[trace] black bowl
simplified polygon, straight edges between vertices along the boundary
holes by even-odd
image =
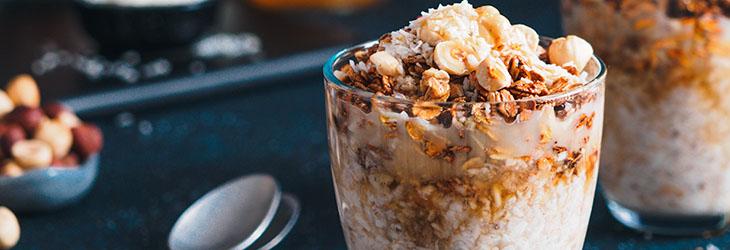
[[[103,48],[122,51],[129,49],[157,49],[189,44],[214,25],[217,14],[217,0],[211,0],[189,5],[139,7],[135,6],[123,6],[108,4],[96,4],[81,0],[76,0],[76,4],[85,29]]]

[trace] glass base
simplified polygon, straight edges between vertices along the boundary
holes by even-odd
[[[717,215],[678,215],[656,214],[643,212],[639,212],[623,206],[611,200],[607,200],[607,205],[611,214],[620,222],[627,227],[640,231],[654,234],[678,236],[705,235],[713,235],[723,232],[727,227],[730,219],[727,214]]]

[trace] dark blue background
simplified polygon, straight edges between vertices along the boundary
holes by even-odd
[[[250,173],[262,172],[274,175],[285,190],[299,197],[303,208],[301,218],[290,236],[280,245],[281,249],[345,249],[336,208],[329,167],[321,74],[312,74],[197,101],[144,110],[134,111],[135,122],[127,126],[115,122],[115,115],[91,118],[104,129],[106,144],[102,156],[100,176],[90,195],[78,205],[52,213],[21,215],[22,237],[17,249],[165,249],[168,232],[181,212],[204,193],[227,180]],[[586,243],[585,249],[692,249],[712,243],[718,246],[730,246],[730,237],[700,238],[671,238],[649,237],[623,228],[608,215],[602,200],[597,198]],[[391,7],[376,9],[355,20],[346,21],[348,25],[369,27],[358,36],[369,39],[377,38],[381,33],[401,27],[427,6],[436,6],[434,1],[391,1]],[[534,27],[542,34],[552,36],[561,35],[557,1],[511,1],[491,1],[515,23],[524,23]],[[151,126],[151,133],[141,133],[139,127]]]

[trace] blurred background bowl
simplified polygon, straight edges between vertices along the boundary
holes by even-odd
[[[158,49],[188,44],[194,41],[215,24],[218,8],[218,0],[208,0],[192,4],[182,5],[159,6],[155,5],[147,6],[124,6],[112,4],[95,3],[83,0],[75,0],[84,28],[104,49],[116,49],[120,51],[131,49]]]
[[[29,212],[39,212],[52,210],[61,208],[75,203],[85,196],[91,188],[97,176],[99,159],[98,154],[90,157],[81,165],[77,168],[61,167],[53,167],[29,171],[18,177],[0,177],[0,205],[7,206],[13,211],[22,213]]]

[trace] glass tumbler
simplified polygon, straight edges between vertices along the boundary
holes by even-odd
[[[639,230],[662,234],[686,235],[704,233],[723,229],[728,223],[730,206],[730,99],[723,95],[730,92],[730,21],[727,16],[730,5],[717,1],[641,1],[637,0],[609,1],[562,0],[564,25],[567,32],[574,33],[588,40],[611,68],[610,83],[606,86],[608,94],[605,129],[603,165],[600,176],[602,188],[613,216],[626,226]]]
[[[540,245],[544,249],[582,249],[596,185],[603,120],[604,86],[606,71],[602,62],[594,57],[585,71],[592,80],[588,84],[561,94],[507,102],[425,103],[378,95],[346,85],[335,77],[334,71],[354,58],[354,52],[373,45],[369,43],[337,53],[324,67],[326,100],[331,166],[340,218],[349,249],[485,249],[490,247],[525,249]],[[499,111],[524,107],[512,120],[499,116]]]

